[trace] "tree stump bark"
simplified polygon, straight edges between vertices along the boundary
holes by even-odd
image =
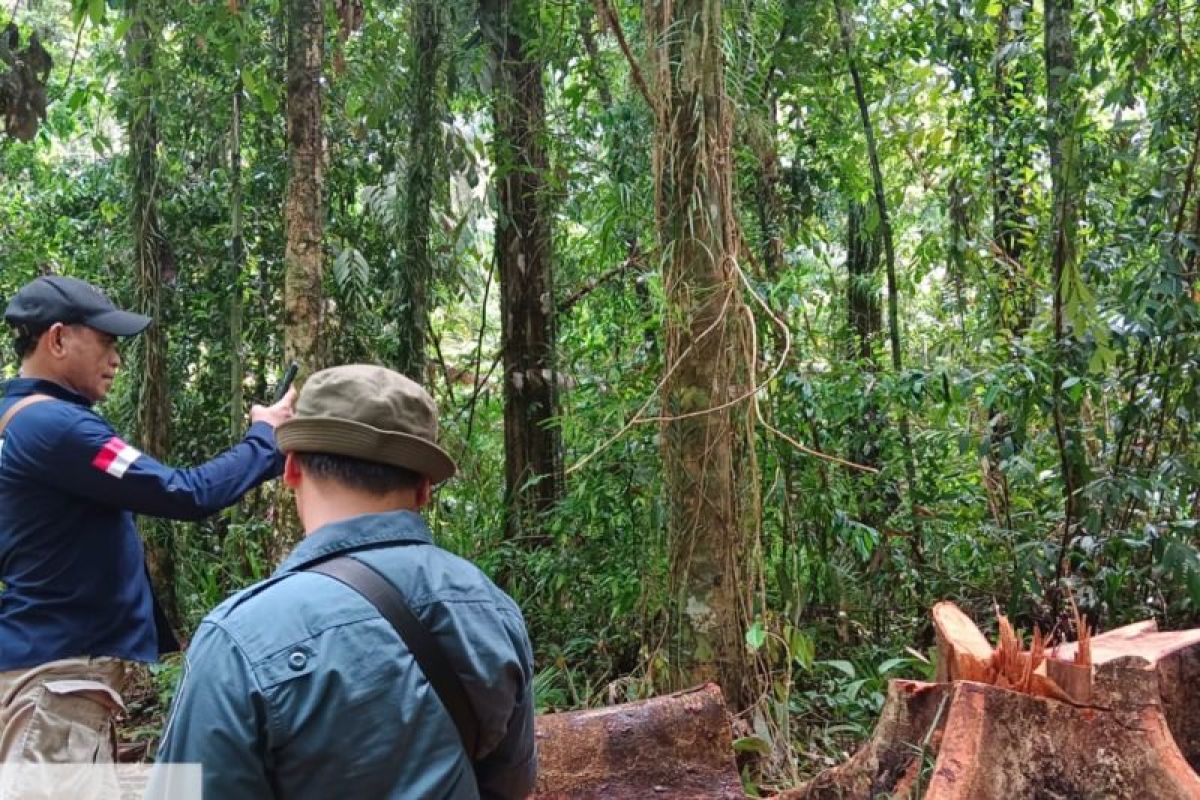
[[[713,683],[695,689],[607,708],[539,716],[536,725],[539,756],[539,772],[534,800],[642,800],[649,797],[658,800],[745,800],[733,755],[730,721],[720,689]]]
[[[939,684],[894,680],[874,735],[849,761],[780,796],[779,800],[865,800],[885,797],[919,800],[1005,800],[1012,798],[1091,800],[1200,798],[1200,777],[1193,767],[1200,757],[1200,630],[1160,633],[1150,621],[1092,637],[1083,648],[1071,642],[1038,654],[1040,635],[1029,653],[1022,651],[1010,628],[999,649],[986,653],[972,623],[956,609],[940,608],[935,618],[939,639]],[[957,677],[965,671],[974,681]]]

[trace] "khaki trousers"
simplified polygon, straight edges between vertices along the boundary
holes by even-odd
[[[121,696],[126,670],[126,662],[110,657],[81,657],[56,661],[21,670],[0,672],[0,762],[28,764],[109,763],[115,761],[115,717],[125,709]]]

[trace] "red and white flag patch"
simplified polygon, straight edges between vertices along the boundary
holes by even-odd
[[[115,436],[108,440],[93,460],[92,465],[114,477],[121,478],[136,459],[142,455],[140,451],[126,443],[118,437]]]

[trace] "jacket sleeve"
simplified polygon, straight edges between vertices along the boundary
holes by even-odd
[[[534,721],[534,701],[532,683],[532,656],[531,647],[522,627],[520,633],[522,662],[517,669],[511,669],[514,704],[505,734],[495,749],[475,763],[475,773],[482,800],[516,800],[527,797],[532,793],[535,785],[537,768]]]
[[[222,627],[205,621],[198,629],[187,652],[185,671],[171,709],[155,761],[164,764],[199,763],[202,771],[203,797],[227,800],[254,800],[275,796],[265,769],[269,744],[267,700],[257,683],[244,652]],[[166,800],[172,795],[165,790],[162,780],[152,776],[147,798]]]
[[[282,459],[275,446],[273,429],[262,421],[251,426],[243,440],[206,463],[186,470],[167,466],[123,441],[105,421],[91,413],[72,419],[69,424],[52,431],[38,431],[26,467],[32,477],[69,493],[84,496],[98,503],[138,513],[183,520],[198,520],[234,503],[250,489],[282,472]]]

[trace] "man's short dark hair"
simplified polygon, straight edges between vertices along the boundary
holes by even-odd
[[[417,487],[423,478],[421,474],[402,467],[341,455],[325,453],[296,452],[292,454],[304,471],[316,478],[333,481],[348,488],[360,490],[375,495],[384,495],[396,491]]]
[[[16,355],[18,361],[24,360],[28,356],[34,351],[41,336],[46,330],[45,328],[36,330],[27,326],[17,326],[13,328],[13,345]]]

